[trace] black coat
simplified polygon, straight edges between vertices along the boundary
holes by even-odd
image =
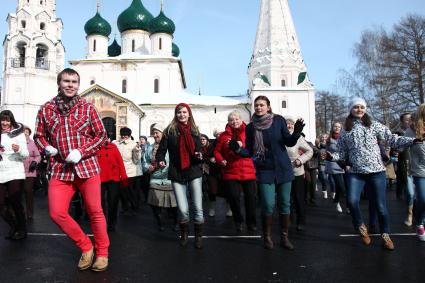
[[[264,159],[262,160],[254,156],[254,132],[255,130],[252,123],[249,124],[246,129],[246,149],[248,150],[250,155],[254,157],[254,161],[258,183],[269,184],[280,184],[292,181],[294,177],[292,165],[286,150],[286,146],[291,147],[296,145],[299,135],[295,134],[291,135],[287,129],[286,120],[281,116],[275,115],[271,126],[267,129],[262,131],[264,145],[266,150]]]
[[[180,134],[176,135],[168,135],[164,134],[162,138],[158,149],[156,155],[156,161],[158,162],[165,161],[165,156],[168,149],[169,155],[169,166],[168,179],[175,182],[184,183],[200,177],[202,177],[202,161],[192,156],[191,160],[191,164],[189,168],[185,170],[180,169],[179,139]],[[195,152],[201,152],[201,147],[200,136],[192,133],[192,137],[195,143]]]

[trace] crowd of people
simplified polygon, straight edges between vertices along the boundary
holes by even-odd
[[[40,108],[37,117],[33,142],[30,128],[16,121],[11,111],[5,110],[0,113],[1,130],[0,149],[0,214],[10,227],[5,239],[20,240],[27,238],[26,223],[34,218],[34,184],[44,180],[49,172],[48,193],[48,205],[50,217],[60,228],[83,251],[77,267],[81,270],[103,271],[108,268],[109,233],[116,231],[119,212],[130,217],[136,214],[144,202],[150,206],[159,231],[164,231],[167,216],[173,219],[173,229],[179,232],[179,245],[187,246],[190,224],[193,220],[194,247],[201,250],[205,219],[204,214],[214,218],[216,197],[225,197],[229,208],[225,215],[233,217],[236,232],[257,232],[257,203],[261,208],[261,220],[263,244],[266,249],[273,249],[272,228],[274,210],[278,212],[280,246],[289,250],[295,249],[289,237],[289,225],[294,224],[298,232],[306,229],[306,205],[316,206],[316,190],[320,189],[324,199],[333,198],[337,213],[350,213],[353,225],[365,245],[371,245],[370,231],[381,233],[383,249],[394,250],[394,244],[390,237],[390,224],[386,198],[389,179],[397,178],[397,198],[406,192],[406,226],[416,225],[418,240],[425,241],[424,223],[425,219],[425,104],[420,105],[416,113],[403,113],[400,117],[400,129],[393,134],[387,127],[376,121],[367,113],[367,103],[359,97],[351,100],[346,121],[334,123],[329,134],[323,134],[313,142],[307,141],[303,133],[304,121],[290,116],[283,117],[272,112],[269,99],[265,96],[258,96],[254,102],[254,111],[250,123],[246,124],[237,110],[228,113],[228,122],[224,129],[215,131],[213,140],[199,132],[190,105],[183,103],[176,105],[173,118],[167,127],[160,122],[152,125],[148,136],[134,140],[131,128],[120,128],[120,138],[113,141],[109,140],[96,108],[77,94],[80,80],[78,73],[71,69],[64,69],[58,76],[59,93]],[[69,214],[70,203],[75,201],[83,206],[94,235],[94,243],[80,227],[76,217]],[[362,195],[369,200],[369,224],[365,223],[359,206]],[[208,203],[208,213],[204,213],[203,203]],[[241,194],[244,200],[242,209]]]

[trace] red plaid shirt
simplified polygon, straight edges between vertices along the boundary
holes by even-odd
[[[73,181],[76,173],[79,178],[90,178],[100,173],[100,167],[96,155],[101,146],[106,142],[106,132],[94,105],[81,98],[80,102],[73,107],[67,115],[63,115],[58,109],[54,99],[48,102],[40,108],[37,116],[34,140],[40,151],[44,151],[46,146],[50,145],[59,150],[55,157],[52,166],[52,178],[58,179],[64,181]],[[83,158],[76,164],[68,163],[64,161],[68,155],[73,149],[78,149]]]

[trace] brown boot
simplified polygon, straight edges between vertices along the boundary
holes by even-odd
[[[365,225],[366,224],[361,224],[363,225],[359,226],[358,230],[362,239],[363,243],[366,245],[370,245],[371,241],[370,237],[369,236],[368,231]]]
[[[202,249],[202,240],[203,228],[203,224],[196,224],[194,225],[195,231],[195,242],[194,244],[195,248],[200,249]]]
[[[269,250],[273,249],[273,243],[271,235],[272,225],[272,215],[268,215],[270,216],[263,216],[263,222],[262,220],[263,230],[263,234],[264,248],[269,249]]]
[[[182,246],[186,246],[188,241],[188,222],[184,222],[186,223],[180,223],[180,245]]]
[[[392,251],[394,250],[394,245],[392,241],[389,236],[389,234],[385,233],[383,233],[382,236],[383,244],[383,248],[387,250]]]
[[[289,219],[289,214],[279,214],[280,220],[280,233],[281,237],[280,242],[281,247],[282,247],[289,250],[294,250],[294,247],[288,238],[288,232],[290,220]]]

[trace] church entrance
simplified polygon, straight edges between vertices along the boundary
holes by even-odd
[[[110,139],[112,141],[116,139],[116,120],[112,118],[108,117],[102,119],[103,124]]]

